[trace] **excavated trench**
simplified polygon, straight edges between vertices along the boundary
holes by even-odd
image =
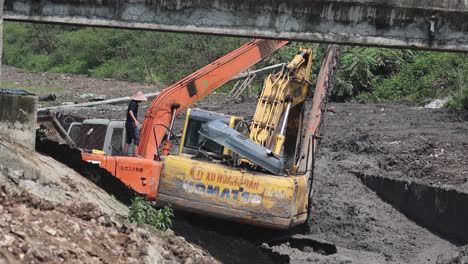
[[[462,192],[452,188],[434,186],[403,180],[355,173],[367,187],[376,192],[381,199],[392,205],[409,218],[435,233],[445,237],[450,240],[463,245],[468,243],[468,193]]]

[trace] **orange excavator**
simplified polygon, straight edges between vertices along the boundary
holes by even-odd
[[[290,63],[279,72],[267,77],[254,118],[250,124],[244,118],[189,108],[193,104],[237,75],[284,45],[288,41],[253,40],[162,91],[151,103],[146,113],[140,137],[139,157],[113,156],[102,154],[82,153],[83,160],[98,164],[137,192],[157,201],[170,204],[178,209],[255,225],[284,229],[297,225],[306,221],[312,188],[312,162],[315,156],[316,139],[322,116],[322,103],[330,88],[328,80],[336,64],[336,47],[331,47],[324,60],[310,111],[308,125],[303,125],[305,102],[310,89],[312,54],[310,49],[301,48]],[[186,117],[178,154],[170,156],[171,142],[175,138],[173,127],[176,116],[186,110]]]

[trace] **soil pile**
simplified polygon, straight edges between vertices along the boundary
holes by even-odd
[[[162,233],[149,226],[140,227],[127,223],[124,217],[128,212],[128,208],[87,179],[52,158],[35,153],[13,144],[0,140],[0,262],[13,263],[63,262],[70,263],[219,263],[202,249],[187,242],[184,238],[172,235],[171,232]]]
[[[55,205],[48,201],[32,196],[24,191],[19,197],[6,191],[6,187],[2,185],[0,193],[0,232],[2,255],[9,260],[18,260],[22,263],[46,262],[85,263],[139,263],[164,260],[162,254],[164,250],[160,241],[155,240],[148,232],[133,226],[123,225],[110,219],[109,215],[101,213],[93,204],[75,204],[68,206]]]
[[[325,148],[330,147],[333,152],[339,152],[343,157],[349,154],[370,158],[376,161],[377,168],[366,173],[413,180],[432,185],[446,185],[462,190],[468,191],[468,120],[466,111],[458,112],[446,109],[427,109],[402,105],[380,104],[333,104],[337,112],[327,115],[324,129],[325,137],[321,144]],[[363,170],[358,161],[355,166],[349,166],[350,170]]]
[[[171,236],[161,239],[152,232],[131,224],[123,224],[119,221],[113,219],[110,215],[103,213],[94,205],[90,203],[65,206],[56,204],[29,194],[25,191],[18,195],[8,192],[6,186],[0,186],[0,258],[9,263],[34,263],[41,262],[56,263],[60,262],[73,263],[218,263],[214,259],[177,237]]]

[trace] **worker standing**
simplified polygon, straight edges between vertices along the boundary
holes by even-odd
[[[137,119],[138,112],[139,102],[143,101],[147,101],[147,97],[140,90],[131,96],[131,100],[128,106],[125,126],[126,132],[126,143],[124,149],[125,154],[128,155],[129,145],[133,142],[135,147],[134,150],[134,155],[137,156],[138,150],[139,140],[139,136],[138,129],[139,123]]]

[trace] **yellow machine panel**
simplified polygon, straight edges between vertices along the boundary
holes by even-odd
[[[168,156],[164,161],[162,177],[160,181],[158,200],[169,203],[176,207],[191,208],[194,212],[210,214],[223,217],[234,221],[247,222],[268,227],[284,229],[305,222],[307,213],[307,180],[305,176],[277,176],[243,171],[239,169],[217,164],[192,159],[188,156]]]

